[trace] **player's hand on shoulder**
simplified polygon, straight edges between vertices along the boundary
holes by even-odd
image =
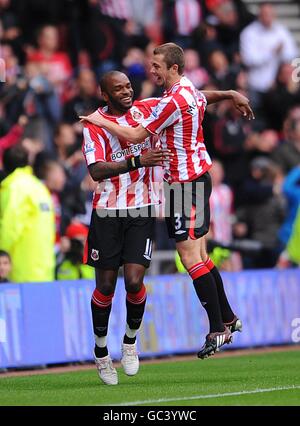
[[[103,124],[103,119],[101,115],[98,111],[93,112],[93,113],[86,116],[79,116],[80,120],[80,122],[86,122],[84,121],[100,126],[104,125]]]

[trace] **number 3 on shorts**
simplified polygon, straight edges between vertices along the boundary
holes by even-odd
[[[179,230],[182,226],[181,217],[179,213],[176,213],[174,214],[175,218],[175,230]]]

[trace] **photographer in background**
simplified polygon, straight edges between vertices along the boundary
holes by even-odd
[[[62,258],[58,260],[58,264],[56,268],[56,280],[61,280],[93,279],[95,278],[94,268],[91,267],[82,263],[85,240],[86,240],[88,233],[88,228],[84,225],[78,222],[73,222],[68,227],[65,235],[61,240],[61,254]]]

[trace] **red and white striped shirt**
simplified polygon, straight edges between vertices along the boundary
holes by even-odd
[[[202,124],[207,103],[205,96],[195,88],[191,82],[186,77],[182,77],[179,81],[172,86],[164,95],[153,111],[151,115],[142,122],[143,127],[147,129],[150,133],[159,135],[162,148],[167,148],[175,155],[166,167],[164,179],[170,183],[175,182],[188,182],[193,180],[200,176],[210,169],[212,163],[204,143]]]
[[[152,167],[142,168],[99,181],[93,197],[93,208],[116,209],[120,209],[137,208],[160,203],[156,194]],[[106,130],[90,123],[86,123],[83,131],[84,139],[82,149],[88,166],[97,162],[119,162],[129,158],[135,156],[145,153],[155,145],[155,140],[152,136],[147,138],[141,143],[134,145],[124,139],[120,139],[112,135]],[[123,126],[127,126],[136,127],[145,118],[151,114],[152,110],[159,102],[159,98],[152,98],[142,101],[135,101],[132,107],[124,115],[119,117],[106,114],[107,107],[98,110],[99,113],[107,119]]]

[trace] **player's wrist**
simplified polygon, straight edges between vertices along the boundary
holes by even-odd
[[[127,164],[129,172],[130,171],[135,170],[139,168],[143,167],[140,156],[138,155],[139,156],[134,156],[127,159]]]
[[[233,100],[235,97],[237,93],[237,92],[233,90],[229,90],[227,91],[228,95],[228,99]]]

